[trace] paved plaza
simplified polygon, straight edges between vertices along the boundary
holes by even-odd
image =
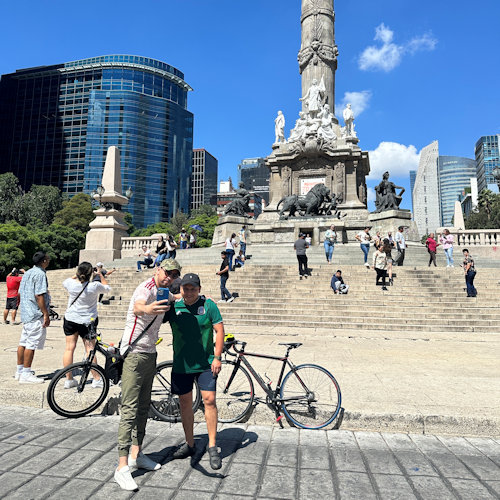
[[[223,468],[217,474],[209,468],[207,455],[202,452],[207,442],[206,428],[200,423],[195,429],[198,452],[192,460],[171,460],[173,448],[184,440],[181,425],[153,421],[149,422],[145,451],[164,465],[160,471],[133,473],[141,489],[136,493],[122,492],[112,478],[117,462],[116,444],[118,417],[89,417],[73,420],[62,419],[47,410],[12,407],[3,407],[0,411],[0,446],[2,457],[0,468],[0,497],[12,499],[98,499],[118,498],[233,499],[237,498],[314,499],[324,498],[355,499],[489,499],[500,498],[500,439],[447,437],[429,435],[336,431],[306,431],[267,426],[232,424],[220,426],[218,436],[223,458]]]

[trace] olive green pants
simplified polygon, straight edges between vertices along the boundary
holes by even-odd
[[[124,361],[121,388],[122,393],[121,410],[121,415],[118,433],[118,448],[119,456],[127,456],[131,445],[132,444],[141,446],[144,439],[147,420],[150,406],[152,385],[156,370],[157,353],[130,353]]]

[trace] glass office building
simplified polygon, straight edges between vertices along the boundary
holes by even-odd
[[[475,177],[476,171],[476,164],[475,160],[467,158],[452,156],[439,156],[438,162],[440,202],[441,208],[441,222],[442,226],[451,226],[454,213],[455,202],[460,199],[462,193],[465,188],[470,186],[470,181],[471,177]]]
[[[191,186],[191,210],[197,209],[203,204],[217,206],[217,189],[218,167],[218,160],[205,149],[193,149],[192,171]]]
[[[269,203],[269,188],[270,170],[265,163],[265,158],[248,158],[243,160],[238,166],[238,183],[243,182],[247,190],[257,193],[265,201],[265,205]]]
[[[475,149],[475,154],[478,184],[478,191],[480,192],[484,189],[489,187],[496,191],[496,182],[493,177],[492,172],[496,167],[500,167],[500,160],[499,145],[500,135],[495,135],[483,136],[476,142]]]
[[[187,109],[187,92],[192,90],[179,70],[163,62],[145,57],[125,55],[109,55],[54,65],[19,70],[11,74],[3,75],[0,81],[0,172],[12,171],[20,180],[25,191],[33,184],[49,184],[57,186],[69,197],[81,191],[89,193],[100,184],[107,148],[114,145],[120,149],[123,190],[131,186],[134,195],[126,210],[132,212],[134,224],[138,227],[169,219],[178,209],[188,213],[190,208],[193,129],[193,116]]]

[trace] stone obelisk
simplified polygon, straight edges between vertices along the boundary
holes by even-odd
[[[325,89],[325,96],[324,103],[329,104],[331,110],[334,114],[335,98],[335,72],[337,68],[337,59],[338,51],[335,41],[334,24],[335,16],[333,4],[333,0],[302,0],[301,31],[301,48],[298,55],[299,68],[302,78],[302,95],[305,96],[315,78],[319,84],[323,78]]]

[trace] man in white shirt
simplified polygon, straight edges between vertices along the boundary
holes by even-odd
[[[396,246],[399,253],[396,260],[397,266],[403,266],[403,264],[405,256],[406,244],[404,234],[403,235],[404,228],[403,226],[399,226],[398,231],[396,234]]]
[[[244,256],[246,256],[246,242],[247,244],[246,235],[246,227],[247,226],[243,225],[240,230],[238,234],[240,247],[240,253]]]
[[[142,270],[142,265],[144,265],[148,268],[152,267],[153,262],[151,250],[147,248],[145,244],[142,248],[142,252],[143,253],[139,254],[139,257],[143,256],[145,260],[141,261],[137,261],[137,272],[143,271]]]
[[[371,237],[369,233],[370,227],[365,227],[363,231],[359,232],[355,237],[360,243],[360,247],[364,255],[364,265],[368,268],[370,267],[368,263],[368,257],[370,246]]]

